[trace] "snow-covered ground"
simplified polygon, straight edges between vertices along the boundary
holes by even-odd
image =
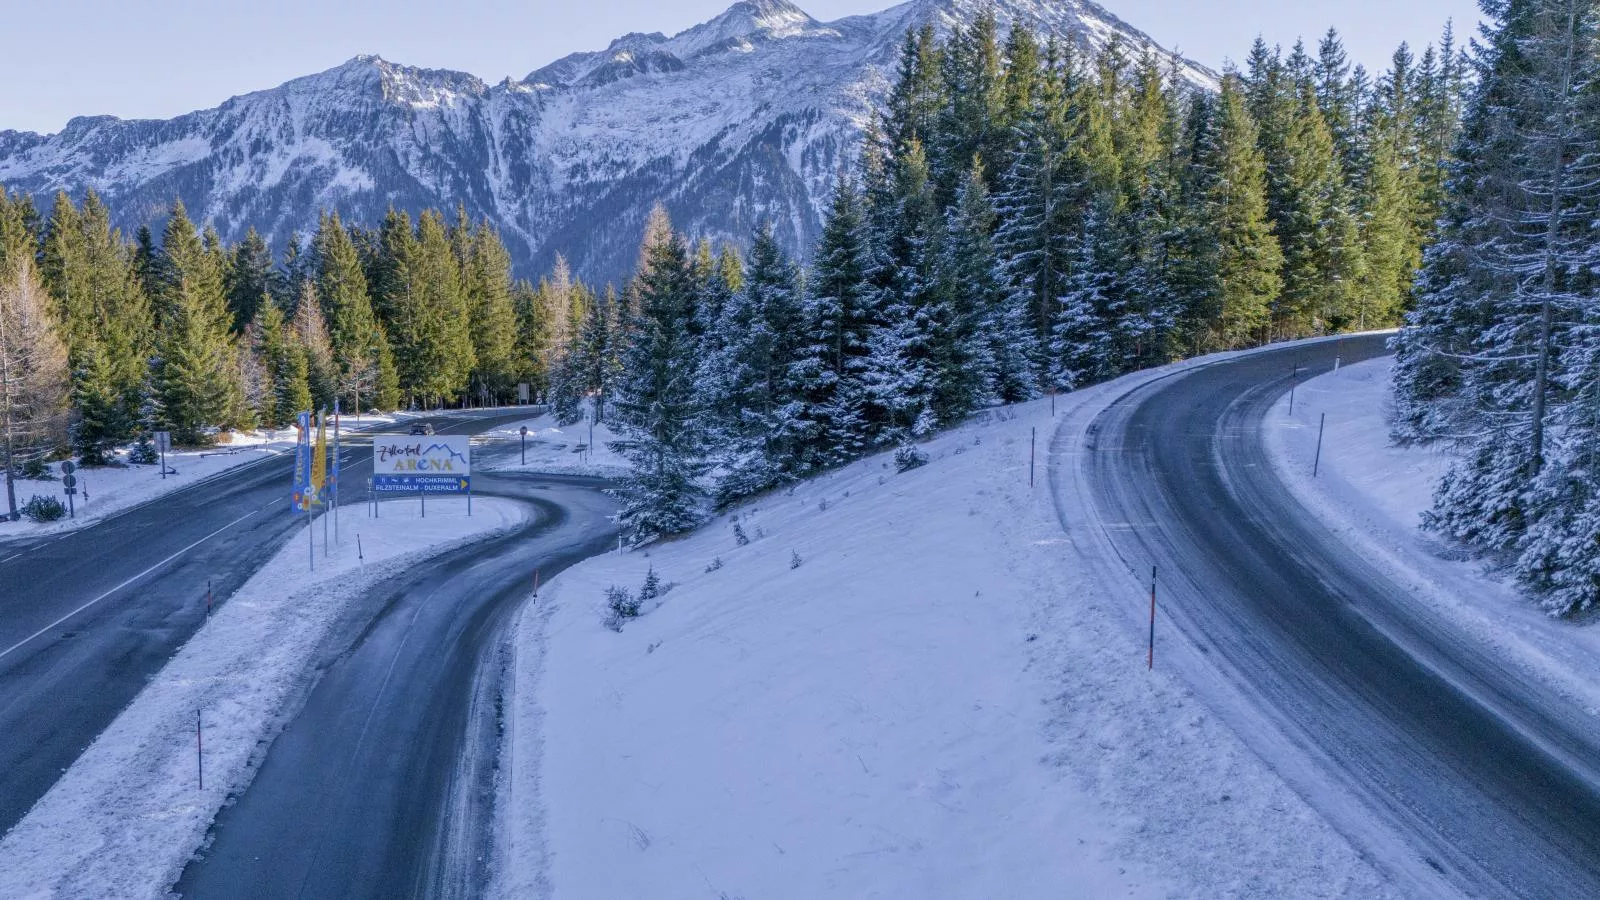
[[[13,524],[0,519],[0,541],[47,535],[85,527],[131,507],[153,500],[165,493],[185,488],[217,475],[291,451],[295,442],[295,429],[239,434],[234,443],[205,450],[168,452],[166,459],[169,474],[163,480],[160,465],[133,465],[125,463],[126,450],[117,452],[117,465],[77,470],[79,494],[74,498],[76,517],[49,523],[35,523],[25,519]],[[19,507],[35,495],[53,497],[66,504],[59,464],[51,465],[56,480],[19,479],[15,485]]]
[[[19,823],[0,840],[0,898],[164,898],[227,797],[247,784],[262,751],[312,677],[310,661],[351,600],[369,585],[437,553],[526,521],[530,508],[514,501],[479,497],[469,520],[464,504],[440,502],[421,520],[406,502],[386,503],[381,519],[366,518],[360,506],[342,511],[341,543],[323,557],[323,534],[315,533],[316,571],[308,571],[306,537],[294,540],[227,601]],[[204,789],[197,784],[196,711],[203,727]]]
[[[488,431],[474,441],[475,463],[484,471],[518,471],[543,473],[612,476],[626,472],[627,462],[607,446],[618,438],[605,423],[592,424],[587,420],[568,426],[558,426],[553,416],[546,414]],[[525,464],[523,458],[522,427],[528,428]]]
[[[750,543],[741,547],[726,516],[686,539],[581,563],[548,585],[520,616],[505,757],[496,895],[507,898],[844,897],[1393,897],[1386,880],[1200,702],[1175,670],[1147,671],[1137,611],[1145,601],[1138,585],[1102,575],[1107,565],[1063,531],[1046,474],[1047,447],[1059,426],[1073,448],[1098,410],[1133,385],[1169,373],[1168,368],[1057,399],[995,411],[928,444],[929,465],[900,475],[883,454],[757,502],[737,518]],[[637,590],[651,567],[673,589],[617,634],[604,628],[603,591],[612,584]],[[1037,469],[1030,488],[1030,445],[1037,430]]]
[[[74,498],[75,516],[50,523],[35,523],[25,519],[13,524],[0,516],[0,544],[9,540],[46,536],[86,527],[120,512],[232,470],[293,451],[297,433],[294,428],[236,433],[230,443],[202,450],[175,450],[165,455],[169,474],[163,479],[160,465],[134,465],[126,463],[127,447],[115,453],[116,465],[76,470],[79,494]],[[19,507],[35,495],[54,497],[66,504],[59,464],[50,465],[56,480],[17,480],[16,489]],[[344,416],[346,428],[366,428],[404,421],[420,414],[402,413],[380,415]]]
[[[1479,641],[1492,655],[1579,700],[1593,715],[1600,715],[1600,628],[1551,619],[1518,590],[1508,574],[1465,555],[1459,547],[1420,528],[1421,514],[1430,506],[1434,489],[1451,463],[1451,451],[1446,447],[1406,448],[1392,446],[1388,437],[1389,386],[1392,358],[1356,364],[1306,382],[1296,392],[1294,415],[1289,415],[1287,397],[1269,414],[1268,448],[1294,494],[1369,561],[1383,567],[1421,603]],[[1316,464],[1317,429],[1326,414],[1320,466]]]

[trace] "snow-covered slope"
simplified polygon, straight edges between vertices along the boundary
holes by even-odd
[[[721,15],[674,36],[629,33],[601,52],[573,54],[517,80],[490,85],[469,74],[400,65],[372,56],[167,121],[127,121],[105,116],[75,118],[57,135],[0,131],[0,184],[37,194],[94,187],[110,200],[122,226],[159,219],[174,196],[232,240],[253,224],[277,244],[314,226],[319,207],[337,207],[347,220],[375,223],[389,206],[411,209],[460,205],[499,224],[523,272],[542,270],[560,251],[589,279],[615,278],[634,261],[645,214],[660,199],[689,233],[740,240],[765,216],[792,250],[808,247],[820,228],[820,212],[833,179],[854,154],[855,139],[888,82],[904,31],[928,21],[943,29],[973,19],[985,0],[912,0],[879,13],[820,23],[786,0],[740,0]],[[1159,49],[1152,40],[1088,0],[991,0],[1001,24],[1024,23],[1095,48],[1117,38],[1134,50]],[[1203,86],[1215,78],[1206,69],[1183,61],[1184,76]]]
[[[989,898],[1382,898],[1408,896],[1228,729],[1249,707],[1220,711],[1199,696],[1164,617],[1155,671],[1146,670],[1145,589],[1094,544],[1092,512],[1079,504],[1058,513],[1052,478],[1076,497],[1077,449],[1105,406],[1134,387],[1173,373],[1168,367],[1056,398],[994,410],[925,444],[929,465],[897,474],[888,454],[868,458],[737,510],[742,542],[727,516],[682,539],[586,561],[563,572],[523,606],[505,718],[495,897]],[[605,590],[613,584],[637,591],[651,569],[670,590],[616,634],[605,627]]]

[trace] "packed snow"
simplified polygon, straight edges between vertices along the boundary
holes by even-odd
[[[605,423],[591,424],[586,415],[585,421],[565,426],[558,425],[553,416],[547,414],[494,429],[474,440],[475,463],[480,471],[514,471],[559,474],[614,476],[627,471],[627,461],[608,446],[618,438]],[[525,457],[521,430],[528,428],[525,445]]]
[[[289,452],[294,448],[296,431],[292,430],[254,432],[237,435],[233,443],[202,450],[176,450],[166,454],[167,476],[163,479],[160,465],[138,465],[126,463],[126,450],[117,452],[115,465],[76,470],[79,493],[74,498],[75,516],[48,523],[36,523],[25,519],[13,524],[0,519],[0,543],[9,539],[37,537],[82,528],[170,492],[192,486],[209,478]],[[35,495],[53,497],[66,504],[59,464],[53,464],[51,480],[19,479],[16,483],[17,503],[22,505]]]
[[[257,464],[293,450],[298,434],[294,428],[235,433],[229,443],[198,450],[173,450],[166,454],[167,475],[163,479],[160,464],[142,465],[127,463],[127,447],[116,452],[113,466],[77,469],[73,474],[78,480],[78,493],[74,498],[75,516],[48,523],[37,523],[24,519],[13,524],[0,516],[0,544],[10,540],[47,536],[87,527],[128,509],[248,465]],[[51,464],[52,480],[20,479],[15,483],[19,507],[34,495],[54,497],[66,504],[59,464]],[[367,428],[407,420],[413,414],[403,412],[381,415],[345,416],[345,428]]]
[[[341,511],[341,542],[323,555],[323,522],[313,525],[317,569],[308,571],[306,538],[293,539],[237,593],[221,600],[213,616],[20,822],[0,840],[0,896],[11,898],[164,898],[228,797],[247,786],[263,751],[314,677],[311,663],[354,597],[377,581],[453,547],[520,525],[531,512],[515,501],[479,497],[467,519],[465,503],[448,500],[430,504],[426,519],[418,518],[410,502],[385,503],[379,519],[366,518],[362,506]],[[203,728],[204,789],[197,783],[196,710]]]
[[[924,445],[930,464],[901,474],[884,454],[762,499],[682,540],[587,561],[564,573],[527,605],[518,624],[495,887],[497,897],[1275,897],[1394,896],[1385,879],[1198,700],[1177,670],[1146,671],[1140,613],[1147,595],[1130,580],[1106,576],[1096,546],[1076,536],[1091,524],[1081,508],[1057,512],[1046,466],[1052,436],[1075,448],[1095,413],[1130,386],[1171,372],[1171,367],[1056,399],[993,411]],[[652,568],[669,590],[616,632],[607,629],[604,591],[614,584],[637,592]],[[1068,483],[1077,475],[1072,453],[1049,462]]]
[[[1285,397],[1268,417],[1267,445],[1287,484],[1305,505],[1348,541],[1363,558],[1382,567],[1417,600],[1472,637],[1493,656],[1579,700],[1594,715],[1600,716],[1600,628],[1551,619],[1517,588],[1510,573],[1497,570],[1492,561],[1472,558],[1446,539],[1421,529],[1421,514],[1431,506],[1433,492],[1453,459],[1449,446],[1399,447],[1391,445],[1387,418],[1392,357],[1351,365],[1298,386],[1292,417]],[[1319,463],[1316,446],[1323,415],[1326,421]]]

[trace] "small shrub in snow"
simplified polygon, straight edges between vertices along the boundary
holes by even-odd
[[[766,533],[761,526],[757,525],[755,532],[755,538],[759,540],[759,539],[763,539],[766,537]]]
[[[130,451],[128,458],[130,463],[144,465],[156,465],[161,458],[149,434],[145,434],[140,436],[136,443]]]
[[[912,445],[907,444],[895,451],[894,458],[895,466],[897,471],[903,473],[926,465],[929,461],[928,455]]]
[[[803,563],[803,559],[796,551],[792,551],[790,566],[791,570],[799,568]]]
[[[20,510],[23,515],[32,521],[40,523],[57,521],[67,515],[67,509],[57,498],[35,495]]]
[[[733,533],[738,546],[745,546],[750,543],[750,539],[744,530],[741,523],[736,520],[733,523]]]
[[[826,512],[828,508],[828,501],[826,497],[825,497],[820,500],[819,505],[819,511]]]
[[[22,462],[20,468],[20,473],[23,478],[33,480],[56,481],[56,475],[42,458],[35,457]]]
[[[640,603],[659,598],[663,593],[660,578],[655,572],[653,566],[648,570],[646,578],[641,588],[637,599]]]
[[[717,571],[723,568],[723,562],[720,557],[716,557],[711,563],[707,565],[705,572],[709,573]]]
[[[620,632],[625,621],[640,616],[641,603],[628,589],[613,585],[606,589],[606,595],[608,614],[605,625],[613,631]]]

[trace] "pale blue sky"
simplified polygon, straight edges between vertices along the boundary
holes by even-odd
[[[464,70],[494,82],[509,74],[517,78],[569,52],[602,48],[610,39],[628,31],[675,32],[716,15],[733,0],[275,0],[254,3],[202,0],[22,0],[7,4],[3,50],[5,89],[0,91],[0,128],[53,132],[76,114],[109,114],[125,117],[169,117],[336,65],[367,51],[406,64]],[[1447,19],[1454,18],[1462,35],[1478,20],[1477,0],[1103,0],[1102,5],[1164,44],[1213,67],[1242,56],[1257,33],[1286,46],[1301,34],[1312,40],[1332,24],[1345,34],[1353,59],[1380,70],[1401,39],[1419,46],[1434,40]],[[795,0],[813,16],[823,21],[886,8],[897,0]]]

